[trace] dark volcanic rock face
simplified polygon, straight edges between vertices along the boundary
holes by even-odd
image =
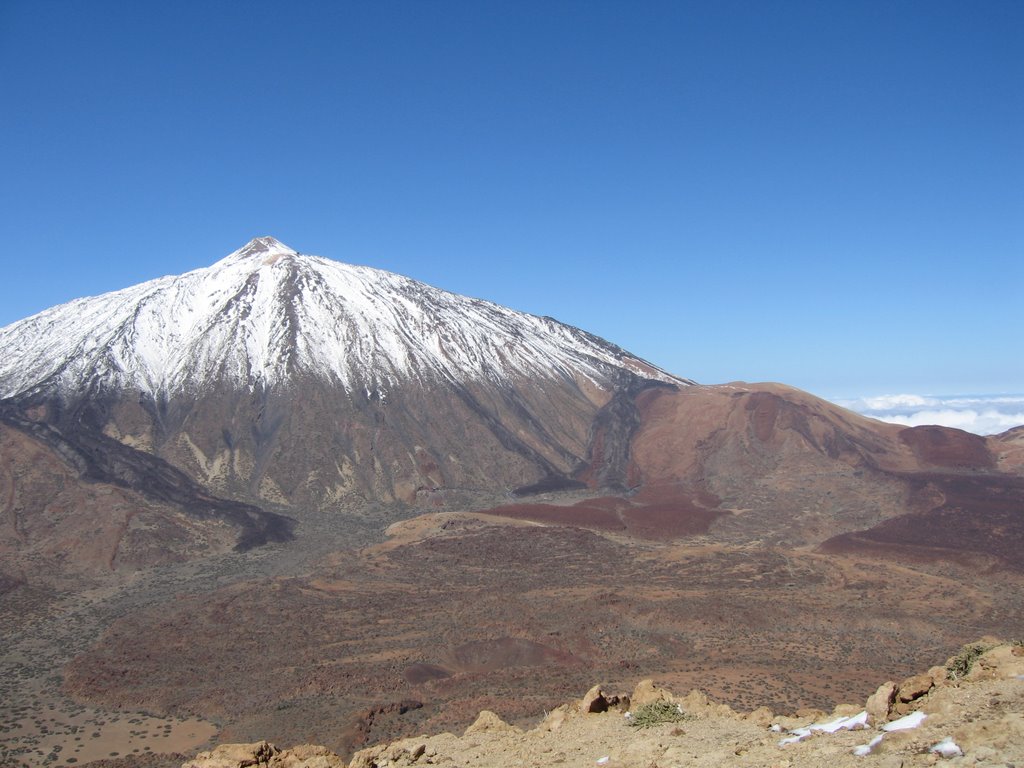
[[[65,439],[41,440],[35,431],[12,424],[6,411],[0,427],[0,582],[14,588],[23,583],[43,583],[64,587],[84,587],[96,576],[128,572],[144,567],[177,562],[188,558],[230,550],[245,538],[245,529],[216,514],[216,499],[194,499],[201,514],[191,514],[186,505],[140,491],[122,478],[103,477],[77,465],[88,460]],[[135,479],[145,485],[145,478],[136,472]]]
[[[410,384],[381,397],[363,392],[348,392],[321,381],[307,378],[273,390],[248,392],[219,388],[195,397],[171,399],[159,408],[138,405],[138,396],[121,398],[101,411],[90,402],[96,429],[162,458],[213,491],[253,501],[301,507],[351,506],[373,500],[406,502],[444,500],[444,492],[464,490],[503,493],[547,479],[567,484],[587,453],[592,422],[605,392],[588,392],[570,379],[540,387],[529,381],[490,387],[478,383],[439,385]]]
[[[159,458],[116,441],[99,431],[88,417],[88,412],[64,412],[59,420],[62,429],[31,418],[17,406],[0,402],[0,422],[23,432],[49,448],[75,470],[83,481],[112,484],[132,491],[158,503],[172,506],[196,519],[221,521],[237,527],[239,534],[236,548],[241,551],[273,541],[284,541],[291,538],[291,522],[286,518],[240,502],[212,496],[187,475]],[[35,409],[37,415],[45,415],[45,409]]]

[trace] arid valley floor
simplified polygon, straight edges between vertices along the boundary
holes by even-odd
[[[782,713],[865,698],[882,679],[898,679],[935,663],[982,634],[1012,637],[1024,626],[1024,580],[1019,570],[995,557],[923,558],[919,547],[888,545],[884,552],[823,552],[822,548],[722,543],[709,534],[669,541],[478,513],[431,513],[392,525],[386,538],[348,548],[309,525],[309,539],[142,572],[125,583],[60,594],[15,587],[3,597],[5,640],[1,721],[4,764],[75,765],[106,757],[112,765],[174,765],[208,743],[266,739],[282,744],[321,743],[343,755],[384,739],[467,727],[484,708],[523,725],[598,681],[625,690],[649,676],[676,690],[700,689],[741,711],[765,706]],[[550,496],[557,507],[580,500]]]

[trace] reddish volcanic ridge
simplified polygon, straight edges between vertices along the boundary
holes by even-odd
[[[925,474],[913,478],[917,486],[911,503],[921,509],[886,520],[869,529],[837,536],[823,543],[819,550],[830,553],[897,553],[902,557],[918,561],[948,559],[962,560],[994,559],[994,563],[1024,572],[1024,550],[1019,546],[1024,537],[1024,515],[1020,504],[1024,494],[1024,479],[1005,475],[967,476]]]

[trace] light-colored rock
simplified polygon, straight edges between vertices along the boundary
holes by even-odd
[[[895,683],[891,681],[887,681],[878,688],[867,700],[865,708],[868,713],[871,722],[876,723],[884,722],[888,717],[896,697],[897,687]]]
[[[973,681],[980,680],[990,680],[1014,678],[1018,675],[1024,675],[1024,646],[1012,645],[1001,645],[987,651],[978,658],[966,678]]]
[[[705,714],[712,709],[713,705],[705,693],[696,689],[692,689],[686,696],[681,699],[675,699],[675,702],[682,706],[683,710],[688,713],[698,715]]]
[[[376,768],[381,757],[388,748],[388,745],[375,745],[375,746],[360,750],[355,753],[349,764],[349,768]]]
[[[944,666],[934,666],[929,669],[927,674],[931,677],[935,685],[936,686],[940,686],[946,683],[948,678],[948,672]]]
[[[766,728],[772,724],[775,716],[770,708],[762,706],[745,715],[744,719],[752,723],[761,727]]]
[[[580,699],[580,711],[584,713],[597,713],[606,712],[609,707],[609,703],[602,690],[600,685],[595,685]]]
[[[718,704],[712,706],[711,714],[717,717],[724,718],[742,718],[742,716],[737,714],[728,704]]]
[[[549,732],[557,731],[564,723],[570,714],[568,705],[562,705],[547,714],[538,727]]]
[[[421,743],[412,747],[407,750],[410,761],[414,762],[424,755],[426,751],[426,745]]]
[[[252,743],[219,745],[213,750],[199,753],[194,759],[183,764],[182,768],[263,768],[270,765],[272,759],[281,752],[273,745],[266,741]]]
[[[772,717],[765,707],[740,717],[697,690],[680,699],[664,688],[641,686],[639,701],[654,691],[657,697],[679,704],[696,718],[644,728],[630,727],[629,720],[617,713],[600,716],[583,715],[578,698],[550,713],[538,727],[524,732],[507,724],[492,712],[483,712],[464,737],[447,734],[415,737],[363,750],[352,759],[349,768],[507,768],[511,766],[551,766],[555,768],[592,768],[603,765],[636,768],[685,766],[692,768],[923,768],[927,766],[1024,766],[1024,680],[1014,676],[959,680],[931,687],[929,693],[911,702],[922,714],[895,731],[819,731],[796,743],[779,745],[785,734],[769,731],[765,724],[773,722],[791,729],[849,714],[857,707],[839,705],[830,716],[815,710],[802,710],[799,717]],[[225,746],[185,764],[190,768],[342,768],[335,755],[322,748],[300,746],[282,752],[265,743]],[[986,675],[999,674],[1019,657],[1010,652],[995,655]],[[939,753],[932,748],[949,740],[961,748],[964,755]],[[899,687],[887,682],[877,699],[883,703]],[[855,748],[872,742],[869,756],[855,756]],[[935,682],[934,669],[927,674]],[[262,754],[264,762],[254,762]]]
[[[421,740],[408,740],[388,745],[381,745],[358,751],[349,764],[349,768],[394,768],[416,764],[426,751],[426,744]],[[273,763],[270,768],[278,768]],[[308,768],[304,765],[300,768]]]
[[[930,691],[934,684],[932,677],[926,673],[913,676],[906,679],[899,684],[897,691],[897,701],[905,703],[912,702],[927,694]]]
[[[312,745],[300,745],[283,751],[272,759],[271,768],[344,768],[347,764],[342,758],[325,747]]]
[[[796,711],[796,716],[811,721],[817,721],[827,717],[827,713],[819,709],[813,708],[801,708]]]
[[[840,703],[833,708],[832,716],[833,718],[840,717],[850,717],[858,714],[866,709],[856,704]]]
[[[626,694],[608,695],[602,690],[600,685],[594,685],[578,703],[579,711],[585,714],[592,714],[605,712],[614,707],[624,712],[630,708],[631,697]]]
[[[465,735],[469,735],[479,733],[522,733],[521,729],[504,722],[498,715],[488,710],[481,711],[475,722],[466,729]]]
[[[650,679],[646,679],[641,681],[636,685],[630,698],[632,707],[638,707],[654,702],[671,700],[672,696],[670,692]]]

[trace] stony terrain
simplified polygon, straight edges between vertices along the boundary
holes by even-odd
[[[906,430],[862,419],[785,387],[737,384],[640,395],[625,467],[634,489],[613,494],[601,489],[539,493],[526,497],[463,494],[464,513],[379,503],[303,513],[292,540],[242,553],[229,551],[235,532],[200,553],[183,537],[146,550],[144,538],[120,538],[115,559],[100,535],[94,548],[60,548],[73,531],[101,531],[99,513],[128,516],[138,505],[203,536],[218,528],[124,486],[84,480],[19,429],[4,436],[6,542],[25,569],[3,579],[0,607],[4,621],[0,756],[13,765],[71,765],[115,752],[122,768],[167,765],[166,755],[197,747],[214,731],[221,740],[317,741],[346,756],[368,744],[421,732],[464,729],[483,708],[517,724],[577,693],[597,678],[624,687],[647,675],[679,691],[697,687],[740,710],[767,704],[777,711],[830,707],[851,693],[866,697],[881,674],[898,679],[984,633],[1014,636],[1024,624],[1024,579],[1020,560],[1022,489],[1015,463],[1016,435],[980,440],[954,430]],[[31,508],[31,499],[50,499],[58,491],[78,501]],[[53,488],[39,472],[47,469],[62,482]],[[122,500],[116,505],[88,504],[93,497]],[[95,510],[92,517],[67,516],[75,509]]]
[[[986,631],[1009,635],[1024,625],[1024,578],[992,561],[983,575],[957,562],[920,563],[820,554],[812,550],[698,542],[643,542],[614,533],[462,513],[437,513],[393,525],[386,542],[323,560],[310,574],[245,582],[124,616],[65,669],[65,687],[78,701],[103,708],[127,708],[181,717],[196,715],[223,725],[222,737],[233,740],[318,741],[345,755],[371,742],[417,732],[464,728],[484,708],[514,723],[529,718],[585,688],[596,677],[621,687],[644,675],[677,689],[697,687],[740,710],[766,705],[781,713],[807,707],[830,708],[850,694],[867,696],[879,675],[904,676]]]
[[[319,743],[346,758],[366,746],[423,732],[462,731],[484,710],[521,725],[599,680],[624,689],[647,676],[676,691],[697,687],[736,710],[830,708],[847,696],[867,697],[880,675],[899,680],[981,634],[1016,636],[1024,622],[1024,456],[1020,429],[986,439],[950,428],[883,425],[781,384],[700,385],[665,372],[584,331],[379,272],[301,254],[269,238],[259,238],[211,267],[55,308],[0,330],[0,761],[5,766],[73,766],[99,758],[118,768],[165,768],[208,740]]]
[[[625,768],[669,768],[675,766],[734,766],[746,768],[836,768],[848,766],[931,766],[941,762],[954,766],[1012,766],[1024,760],[1024,647],[989,641],[950,659],[947,663],[896,683],[885,682],[865,701],[837,706],[831,713],[804,711],[791,716],[778,716],[765,707],[743,713],[713,702],[697,689],[682,698],[648,680],[639,683],[629,697],[607,695],[596,685],[582,699],[559,706],[526,731],[508,724],[486,710],[459,736],[450,733],[415,737],[363,749],[348,762],[324,747],[300,746],[283,750],[267,742],[223,745],[184,762],[181,768],[345,768],[375,768],[434,765],[469,768],[503,768],[507,766],[621,766]],[[980,653],[969,670],[963,662]]]

